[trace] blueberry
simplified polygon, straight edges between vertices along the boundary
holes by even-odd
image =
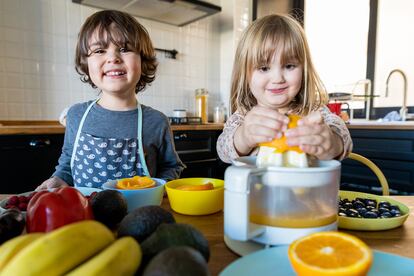
[[[389,211],[394,210],[395,210],[400,212],[400,210],[399,206],[395,205],[390,205],[389,209],[391,210]]]
[[[392,214],[389,212],[384,212],[380,214],[380,217],[383,218],[388,218],[392,217]]]
[[[377,213],[371,211],[367,211],[363,216],[365,218],[378,218],[378,217]]]
[[[363,214],[367,212],[368,210],[366,208],[362,207],[363,208],[358,208],[357,210],[360,215],[363,216]]]
[[[346,213],[346,210],[348,210],[342,207],[339,207],[338,212],[338,213],[341,212]]]
[[[356,200],[354,201],[353,202],[353,207],[356,209],[363,208],[365,207],[365,203],[364,205],[363,201]]]
[[[345,202],[343,205],[344,208],[348,209],[353,208],[353,206],[351,202]]]
[[[390,205],[390,203],[385,201],[381,201],[378,205],[378,207],[383,207],[389,209]]]
[[[380,214],[381,212],[381,214],[385,212],[389,212],[391,211],[387,208],[383,207],[379,207],[378,210]]]
[[[390,211],[389,211],[392,215],[392,216],[396,217],[397,215],[400,216],[401,216],[401,212],[398,210],[394,209],[390,209]]]
[[[348,209],[350,210],[347,210],[346,214],[350,217],[359,217],[359,214],[357,210],[353,209]]]

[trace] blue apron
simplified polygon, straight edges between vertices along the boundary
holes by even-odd
[[[91,108],[100,99],[97,99],[88,106],[80,122],[74,143],[70,166],[71,168],[74,186],[90,187],[99,188],[107,181],[123,178],[129,178],[138,175],[143,175],[150,176],[146,163],[143,150],[142,139],[142,114],[141,105],[137,102],[138,114],[138,126],[137,139],[131,138],[109,138],[97,137],[81,131],[85,120]]]

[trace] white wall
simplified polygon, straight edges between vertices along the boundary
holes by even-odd
[[[77,34],[84,19],[99,9],[83,6],[73,3],[69,0],[0,0],[0,120],[36,120],[57,119],[62,109],[69,105],[94,98],[98,94],[87,84],[82,83],[74,69],[74,52]],[[227,60],[232,60],[233,50],[223,51],[221,46],[229,42],[220,43],[221,39],[227,40],[226,35],[222,35],[220,20],[222,12],[183,27],[178,27],[138,18],[141,23],[147,28],[156,48],[175,49],[179,52],[176,60],[165,58],[162,53],[157,53],[159,65],[156,79],[152,86],[139,96],[140,101],[157,109],[170,116],[173,108],[185,108],[190,112],[194,111],[194,89],[205,88],[210,92],[210,110],[220,102],[227,102],[228,76],[230,69]],[[229,1],[212,0],[213,3],[225,6],[233,12],[240,1],[243,6],[251,0]],[[225,73],[221,75],[221,63],[225,59]]]

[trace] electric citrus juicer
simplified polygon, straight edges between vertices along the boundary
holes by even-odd
[[[239,241],[253,241],[267,245],[276,245],[289,244],[296,239],[314,232],[337,230],[337,207],[340,178],[341,163],[335,160],[325,161],[313,160],[309,167],[283,167],[275,166],[257,167],[256,162],[256,157],[242,157],[236,160],[235,164],[227,168],[225,175],[224,220],[224,232],[228,238]]]

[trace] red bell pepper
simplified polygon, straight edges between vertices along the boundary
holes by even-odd
[[[33,232],[49,232],[64,225],[78,221],[90,219],[93,219],[92,209],[87,198],[86,198],[76,189],[72,187],[61,187],[63,188],[58,188],[52,191],[41,191],[35,194],[35,195],[30,201],[27,208],[26,221],[26,230],[28,233]]]

